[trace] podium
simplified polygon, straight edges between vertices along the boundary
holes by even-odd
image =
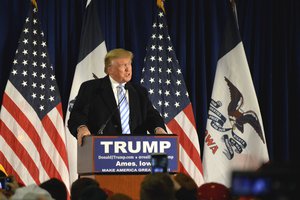
[[[128,195],[134,199],[139,199],[140,185],[145,176],[151,172],[152,167],[151,158],[151,154],[156,153],[164,153],[168,155],[168,173],[176,173],[178,170],[178,154],[179,150],[178,143],[178,139],[176,135],[167,134],[165,135],[156,135],[134,136],[130,135],[114,136],[87,136],[84,138],[83,145],[78,147],[78,157],[77,162],[78,174],[81,176],[85,176],[94,175],[96,180],[99,182],[101,188],[104,188],[110,190],[115,193],[123,193]]]

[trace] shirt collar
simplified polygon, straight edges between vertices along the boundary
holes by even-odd
[[[117,86],[121,85],[125,86],[126,83],[119,83],[116,81],[115,81],[110,75],[109,78],[111,82],[113,88],[117,88]]]

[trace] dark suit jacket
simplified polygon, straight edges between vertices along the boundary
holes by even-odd
[[[104,78],[87,81],[83,83],[80,88],[68,122],[68,126],[71,133],[76,137],[77,135],[77,128],[81,125],[87,125],[92,135],[96,135],[102,125],[106,122],[110,115],[112,115],[111,119],[107,124],[103,132],[104,135],[120,135],[122,132],[120,118],[116,100],[115,99],[110,81],[108,76],[104,77]],[[146,134],[147,130],[153,135],[155,127],[161,127],[165,129],[165,126],[162,118],[157,110],[153,108],[152,104],[148,97],[148,94],[145,88],[137,84],[136,84],[130,82],[125,85],[128,90],[130,111],[130,126],[131,134]]]

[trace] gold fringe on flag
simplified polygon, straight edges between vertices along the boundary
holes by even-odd
[[[36,0],[31,0],[32,4],[34,5],[37,10],[37,7],[38,9],[37,4]]]
[[[157,0],[157,6],[162,9],[165,14],[164,1],[164,0]]]
[[[0,164],[0,171],[2,171],[7,177],[8,175],[3,166]]]

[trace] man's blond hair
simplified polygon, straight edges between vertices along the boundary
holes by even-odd
[[[132,52],[121,48],[117,48],[112,50],[107,53],[104,60],[105,64],[104,72],[107,74],[107,70],[111,65],[112,60],[118,58],[130,58],[132,61],[133,57],[133,53]]]

